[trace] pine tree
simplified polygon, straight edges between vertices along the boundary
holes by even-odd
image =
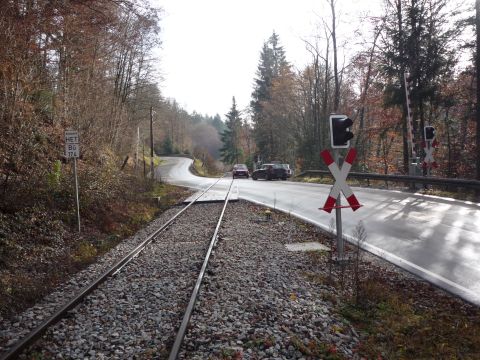
[[[174,152],[173,144],[171,138],[168,136],[166,136],[162,144],[162,153],[165,154],[173,154]]]
[[[439,100],[439,85],[445,76],[449,76],[454,65],[454,57],[453,50],[448,45],[457,33],[458,29],[448,29],[447,24],[449,15],[446,9],[447,0],[395,0],[391,2],[387,2],[386,31],[381,47],[383,51],[383,69],[389,81],[386,88],[386,106],[405,106],[405,91],[403,83],[404,72],[409,72],[413,81],[413,88],[412,97],[414,109],[414,129],[417,143],[421,140],[425,123],[435,120],[426,117],[434,112],[426,110]],[[403,127],[404,139],[404,169],[408,171],[408,149],[406,141],[406,119],[404,115]]]
[[[286,60],[285,52],[279,42],[279,36],[274,32],[267,42],[264,43],[260,56],[260,60],[255,81],[255,88],[252,94],[251,108],[252,110],[252,119],[254,126],[254,137],[258,149],[264,159],[272,159],[279,155],[278,133],[275,128],[279,124],[275,124],[275,119],[265,111],[265,104],[272,100],[272,87],[275,81],[290,72],[290,66]]]
[[[216,114],[213,118],[211,122],[212,126],[220,133],[224,131],[225,129],[225,124],[223,123],[219,114]]]
[[[226,128],[221,135],[221,139],[223,146],[220,150],[221,158],[224,163],[228,164],[239,163],[241,160],[242,152],[239,146],[239,135],[242,122],[239,111],[237,110],[236,105],[235,96],[232,99],[232,106],[229,112],[225,115],[227,119],[225,123]]]

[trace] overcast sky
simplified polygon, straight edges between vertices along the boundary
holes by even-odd
[[[232,96],[235,96],[239,110],[248,106],[263,44],[271,35],[274,30],[279,36],[289,62],[301,70],[309,61],[309,56],[302,39],[312,39],[323,19],[330,21],[330,11],[325,0],[151,0],[157,7],[162,7],[164,11],[161,22],[161,39],[163,44],[157,55],[160,59],[159,69],[164,79],[160,86],[163,96],[176,99],[187,111],[211,115],[218,113],[223,117],[231,108]],[[355,41],[354,30],[360,27],[359,22],[360,14],[380,8],[381,0],[337,0],[340,28],[345,32],[344,37],[350,37],[350,43]]]

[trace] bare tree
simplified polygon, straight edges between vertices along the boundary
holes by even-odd
[[[475,3],[476,15],[475,19],[476,39],[476,52],[475,59],[476,81],[476,178],[480,181],[480,54],[480,0],[476,0]]]
[[[336,114],[339,110],[340,96],[340,88],[338,66],[338,53],[337,44],[336,21],[336,15],[335,10],[336,0],[329,0],[329,4],[331,9],[332,17],[332,26],[330,30],[331,31],[331,35],[333,47],[333,61],[334,83],[335,85],[334,90],[334,94],[333,109]]]

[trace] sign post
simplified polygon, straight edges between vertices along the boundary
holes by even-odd
[[[77,175],[77,166],[76,159],[80,156],[79,143],[79,138],[78,131],[70,130],[65,130],[65,152],[66,158],[73,158],[74,162],[74,173],[75,191],[76,209],[77,215],[78,231],[81,232],[81,227],[79,205],[78,178]]]
[[[335,180],[334,184],[325,203],[324,207],[319,209],[330,213],[334,208],[336,211],[337,243],[338,260],[343,260],[344,244],[342,230],[341,209],[344,207],[351,207],[354,212],[361,206],[350,187],[346,182],[346,179],[356,156],[356,149],[350,148],[344,161],[340,169],[337,163],[339,162],[339,150],[335,148],[334,152],[335,160],[328,150],[323,150],[320,154],[333,176]],[[348,206],[342,206],[340,196],[342,191],[349,204]]]
[[[331,145],[334,151],[334,156],[327,150],[323,150],[320,154],[334,178],[335,182],[331,190],[323,208],[319,208],[329,213],[334,209],[336,214],[336,226],[337,248],[338,261],[344,261],[344,243],[342,225],[341,209],[344,207],[351,207],[353,211],[357,210],[361,206],[350,188],[346,182],[346,179],[356,156],[356,150],[352,148],[349,149],[347,155],[342,165],[340,162],[340,156],[339,149],[350,147],[350,141],[355,135],[351,132],[353,121],[347,115],[331,114],[329,118],[330,128]],[[341,201],[341,191],[345,196],[350,206],[342,206]]]
[[[336,216],[336,225],[337,235],[336,233],[337,241],[337,251],[339,260],[342,260],[344,257],[344,244],[342,224],[341,209],[341,196],[339,191],[336,200],[336,210],[335,208]],[[334,149],[334,159],[335,163],[340,165],[340,155],[338,149]]]

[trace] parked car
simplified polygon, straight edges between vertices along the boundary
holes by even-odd
[[[293,172],[289,165],[290,164],[281,164],[282,167],[286,169],[287,173],[287,177],[290,178],[293,174]]]
[[[236,164],[233,166],[232,173],[233,179],[240,177],[244,177],[248,179],[249,177],[249,172],[247,166],[244,164]]]
[[[286,169],[279,164],[263,164],[260,168],[256,169],[252,174],[252,180],[262,179],[269,180],[278,179],[287,180],[287,173]]]

